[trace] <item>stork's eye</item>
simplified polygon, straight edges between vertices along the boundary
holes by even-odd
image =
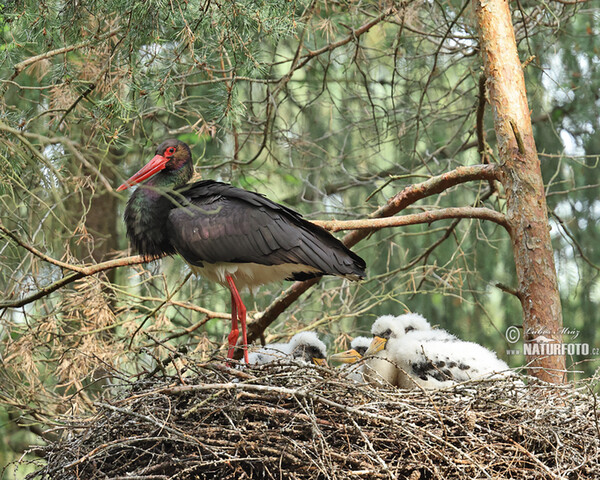
[[[175,147],[169,147],[166,151],[167,154],[169,155],[173,155],[175,151]]]

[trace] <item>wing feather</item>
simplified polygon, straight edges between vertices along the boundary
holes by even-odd
[[[218,182],[202,181],[185,187],[178,192],[185,200],[182,205],[171,210],[167,223],[173,246],[190,263],[201,266],[203,262],[214,263],[223,262],[256,263],[267,265],[280,265],[286,263],[311,266],[318,269],[324,274],[347,275],[361,278],[364,274],[365,262],[326,231],[307,221],[297,212],[269,200],[264,196]]]

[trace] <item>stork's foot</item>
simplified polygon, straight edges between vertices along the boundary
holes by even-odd
[[[249,364],[249,358],[247,346],[246,315],[246,308],[242,301],[233,279],[229,274],[226,278],[231,294],[232,314],[232,329],[228,338],[229,342],[229,347],[228,358],[233,358],[234,351],[239,335],[238,324],[238,320],[240,321],[242,330],[243,342],[242,347],[246,364]]]
[[[239,337],[239,330],[236,329],[231,331],[228,337],[228,346],[229,344],[227,359],[233,359],[235,349],[237,345],[237,341]],[[242,345],[243,350],[244,360],[247,365],[249,364],[249,358],[247,344]],[[230,367],[232,362],[227,362]]]
[[[227,358],[229,359],[233,359],[234,354],[237,341],[239,337],[239,330],[236,328],[232,329],[228,337],[228,344],[229,346]]]

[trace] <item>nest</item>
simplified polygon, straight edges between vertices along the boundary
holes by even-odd
[[[269,365],[253,369],[232,369],[213,363],[192,366],[185,377],[140,380],[122,387],[118,398],[98,405],[96,416],[69,424],[62,439],[45,447],[46,464],[28,479],[87,479],[167,480],[176,479],[351,479],[362,478],[455,479],[566,479],[593,478],[600,470],[600,438],[595,399],[589,384],[558,386],[533,383],[526,387],[513,379],[462,384],[442,391],[400,390],[356,383],[343,377],[338,370],[296,365]]]

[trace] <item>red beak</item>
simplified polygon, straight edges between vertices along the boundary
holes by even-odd
[[[141,182],[154,175],[160,171],[165,168],[168,159],[161,155],[155,155],[145,166],[132,176],[125,182],[117,188],[117,191],[121,191],[126,189]]]

